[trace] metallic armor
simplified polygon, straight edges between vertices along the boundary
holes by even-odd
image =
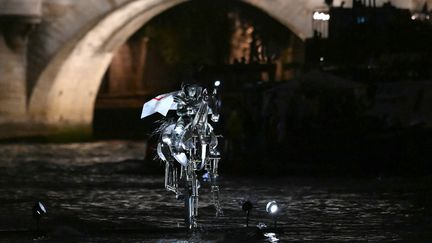
[[[222,212],[219,201],[219,188],[217,183],[218,173],[218,165],[220,158],[220,154],[217,149],[218,141],[218,136],[215,135],[213,127],[209,122],[208,117],[214,122],[218,122],[220,101],[218,97],[217,86],[210,95],[207,90],[197,85],[186,85],[174,96],[174,100],[177,104],[177,108],[176,112],[179,117],[177,121],[169,120],[165,121],[159,129],[159,139],[157,147],[157,154],[160,159],[165,162],[165,188],[175,193],[177,199],[184,199],[186,212],[185,218],[185,222],[188,228],[192,229],[197,227],[198,208],[200,181],[207,181],[211,183],[211,189],[214,203],[216,210],[216,216],[220,216]],[[203,173],[203,177],[197,175]]]

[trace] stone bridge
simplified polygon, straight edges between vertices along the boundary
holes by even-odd
[[[0,0],[0,133],[6,134],[16,127],[35,127],[38,131],[54,129],[59,132],[71,129],[78,129],[90,133],[95,101],[102,78],[111,61],[113,54],[128,38],[148,21],[164,11],[189,0]],[[314,10],[327,8],[323,0],[243,0],[241,1],[266,13],[286,26],[302,39],[312,36],[312,14]],[[415,9],[421,8],[425,0],[394,0],[392,3],[400,7]],[[334,5],[340,5],[342,0],[335,0]],[[348,0],[346,6],[350,5]]]

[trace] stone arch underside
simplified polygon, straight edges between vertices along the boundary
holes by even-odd
[[[29,107],[29,114],[33,122],[61,128],[90,128],[92,123],[95,100],[103,76],[111,61],[114,52],[136,31],[152,18],[166,10],[188,0],[135,0],[121,6],[112,11],[95,24],[83,31],[85,34],[70,40],[61,47],[50,61],[39,77],[30,98]],[[289,28],[301,38],[307,37],[308,23],[307,10],[301,0],[275,0],[269,1],[249,0],[242,1],[263,11],[278,20]]]

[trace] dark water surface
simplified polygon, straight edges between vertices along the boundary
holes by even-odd
[[[156,161],[151,165],[144,162],[146,146],[144,142],[118,141],[66,144],[0,144],[0,242],[40,241],[45,242],[63,242],[68,239],[73,242],[250,242],[289,241],[326,241],[330,242],[345,241],[432,241],[432,177],[408,178],[346,178],[278,177],[228,177],[221,171],[221,199],[225,216],[215,219],[208,188],[204,184],[201,190],[199,218],[200,228],[195,232],[184,231],[182,202],[175,199],[173,194],[163,190],[163,167],[157,170],[159,174],[148,174],[159,166]],[[36,240],[35,223],[31,215],[31,209],[38,199],[46,205],[48,213],[41,223],[44,236]],[[275,230],[273,220],[265,214],[265,204],[273,199],[281,204],[282,210]],[[250,227],[245,229],[245,214],[241,211],[240,200],[250,199],[256,205],[251,214]],[[261,225],[261,231],[255,225]]]

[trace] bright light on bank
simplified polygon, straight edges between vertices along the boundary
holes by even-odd
[[[214,82],[214,86],[218,87],[219,85],[220,87],[221,82],[218,80]]]
[[[330,14],[328,14],[321,12],[314,12],[313,17],[314,20],[316,20],[329,21],[330,17]]]

